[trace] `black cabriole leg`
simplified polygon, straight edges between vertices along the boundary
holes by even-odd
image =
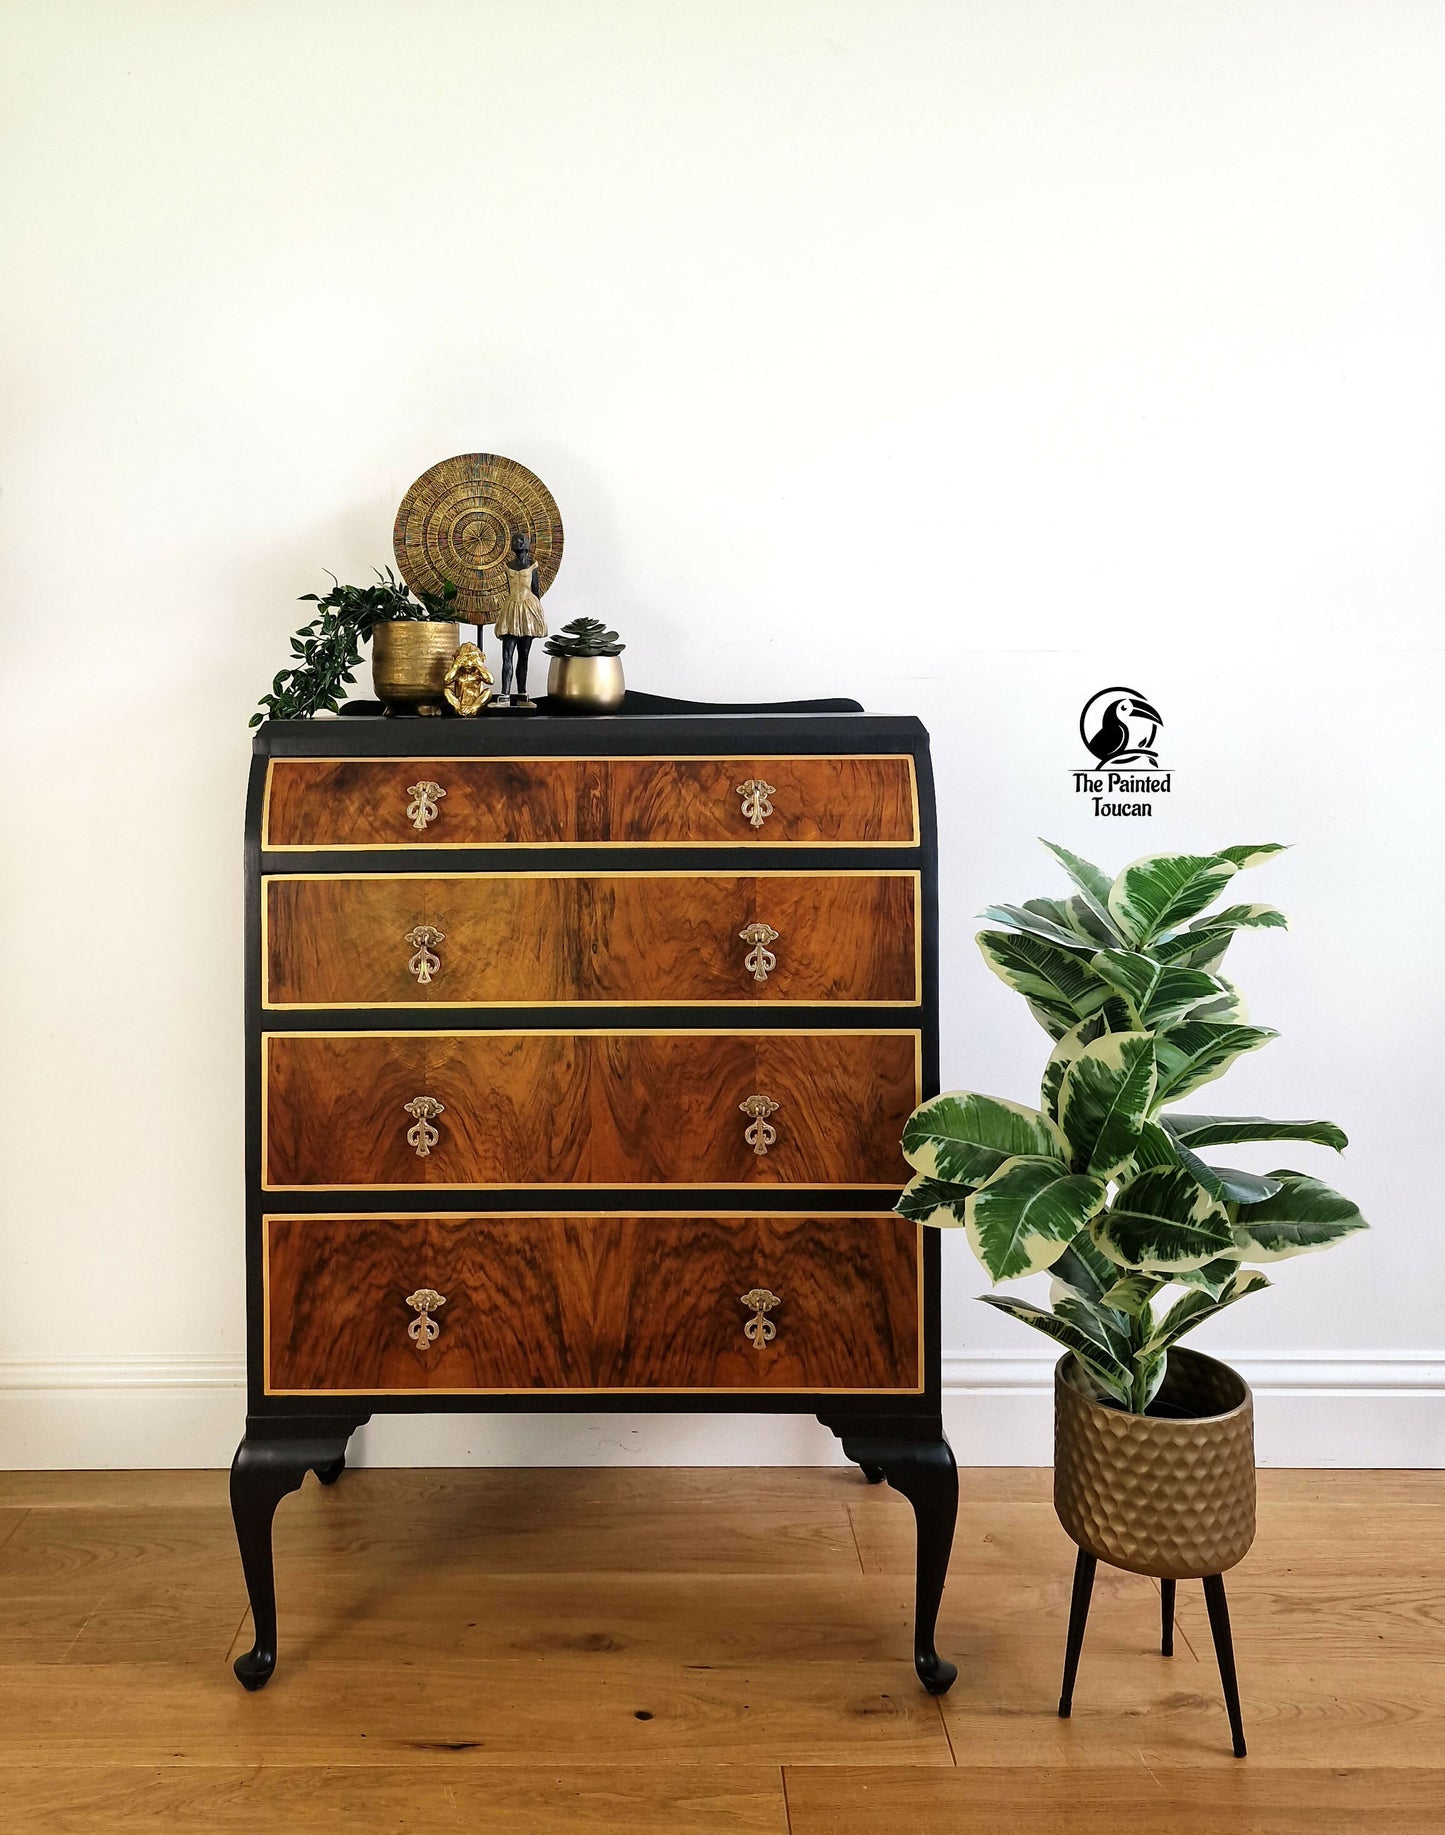
[[[859,1469],[869,1485],[876,1485],[884,1482],[886,1474],[881,1466],[869,1464],[864,1464]]]
[[[1097,1564],[1097,1558],[1080,1549],[1077,1556],[1073,1584],[1064,1669],[1058,1713],[1060,1718],[1069,1718]]]
[[[281,1498],[300,1487],[309,1469],[325,1482],[333,1482],[343,1468],[350,1426],[327,1424],[310,1433],[273,1437],[248,1433],[238,1448],[231,1468],[230,1502],[254,1626],[254,1647],[236,1659],[233,1670],[244,1687],[253,1691],[266,1685],[276,1665],[277,1629],[272,1540],[273,1516]]]
[[[906,1429],[891,1432],[889,1424],[860,1422],[856,1428],[844,1421],[824,1420],[841,1438],[846,1456],[860,1466],[872,1483],[875,1471],[912,1503],[917,1533],[914,1659],[919,1680],[931,1694],[943,1694],[957,1678],[956,1666],[938,1655],[935,1642],[936,1624],[951,1551],[957,1513],[958,1483],[954,1455],[940,1429],[930,1438],[909,1438]]]
[[[1230,1724],[1234,1755],[1241,1758],[1247,1756],[1228,1608],[1223,1577],[1217,1574],[1204,1577],[1203,1585],[1211,1630]]]
[[[1176,1583],[1174,1579],[1161,1579],[1161,1654],[1171,1657],[1174,1653],[1174,1626]]]

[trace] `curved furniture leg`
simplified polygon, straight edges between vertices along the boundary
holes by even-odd
[[[1241,1758],[1247,1756],[1226,1594],[1222,1574],[1204,1577],[1203,1584],[1210,1626],[1223,1688],[1231,1732],[1234,1756]]]
[[[1174,1579],[1161,1579],[1161,1654],[1171,1657],[1174,1653],[1174,1624],[1176,1583]]]
[[[1066,1647],[1065,1664],[1058,1713],[1060,1718],[1070,1718],[1072,1700],[1098,1559],[1081,1549],[1077,1553]]]
[[[351,1428],[343,1424],[317,1424],[310,1432],[270,1435],[248,1428],[232,1463],[230,1482],[231,1508],[254,1625],[254,1647],[236,1659],[233,1670],[244,1687],[253,1691],[266,1685],[276,1665],[277,1628],[271,1524],[280,1499],[300,1487],[308,1470],[340,1473]]]
[[[317,1465],[314,1469],[316,1477],[323,1486],[334,1485],[346,1468],[346,1457],[344,1452],[333,1461]]]
[[[869,1485],[876,1485],[884,1482],[886,1475],[882,1467],[870,1464],[865,1464],[860,1467],[860,1471]]]
[[[957,1678],[956,1666],[938,1655],[935,1642],[936,1624],[951,1550],[958,1505],[958,1480],[954,1456],[939,1424],[903,1420],[857,1421],[820,1417],[841,1438],[845,1455],[860,1467],[872,1483],[875,1471],[912,1503],[917,1531],[914,1661],[919,1680],[931,1694],[944,1694]]]

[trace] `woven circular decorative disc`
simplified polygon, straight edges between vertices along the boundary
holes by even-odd
[[[438,595],[447,581],[457,586],[456,617],[482,625],[493,623],[506,595],[506,568],[513,532],[524,531],[530,535],[542,594],[550,587],[561,563],[564,530],[555,500],[541,480],[517,461],[494,454],[464,454],[439,463],[425,471],[406,492],[395,521],[393,538],[396,563],[403,578],[414,591]]]

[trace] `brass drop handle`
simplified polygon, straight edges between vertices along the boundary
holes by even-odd
[[[417,1312],[418,1317],[409,1323],[407,1330],[409,1338],[421,1349],[425,1349],[439,1337],[441,1327],[431,1314],[446,1303],[446,1297],[432,1288],[420,1288],[405,1298],[406,1305]]]
[[[773,806],[769,799],[776,793],[776,788],[762,779],[750,777],[736,787],[735,793],[741,797],[741,812],[754,830],[760,829],[767,818],[774,814]]]
[[[439,816],[438,801],[448,793],[439,784],[431,780],[424,780],[407,788],[408,803],[405,814],[415,830],[422,831]]]
[[[744,1131],[744,1140],[758,1157],[766,1156],[770,1148],[777,1141],[777,1131],[767,1118],[777,1112],[780,1105],[763,1094],[755,1094],[750,1096],[739,1105],[740,1111],[751,1118],[749,1124]]]
[[[441,960],[435,949],[446,939],[443,933],[432,925],[418,925],[404,935],[403,941],[415,950],[408,963],[408,969],[416,978],[419,985],[428,986],[441,969]]]
[[[739,934],[739,940],[752,946],[744,958],[744,969],[749,972],[756,983],[765,983],[771,970],[776,969],[776,957],[767,946],[779,940],[780,933],[765,923],[752,921]]]
[[[766,1289],[755,1288],[740,1296],[740,1303],[753,1314],[745,1323],[743,1328],[746,1337],[759,1350],[776,1337],[776,1325],[765,1315],[783,1303],[781,1297]]]
[[[445,1111],[442,1102],[428,1095],[420,1095],[403,1104],[404,1111],[414,1118],[414,1125],[407,1130],[406,1138],[418,1158],[427,1158],[439,1141],[439,1130],[429,1124]]]

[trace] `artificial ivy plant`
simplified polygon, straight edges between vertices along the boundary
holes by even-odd
[[[1287,927],[1284,915],[1267,904],[1235,904],[1205,915],[1239,872],[1282,851],[1278,844],[1226,848],[1207,855],[1161,854],[1135,861],[1113,878],[1061,846],[1045,843],[1077,888],[1072,896],[987,907],[984,917],[1006,927],[976,938],[989,967],[1020,994],[1055,1044],[1043,1073],[1040,1108],[967,1092],[947,1092],[917,1109],[904,1130],[903,1151],[916,1173],[896,1207],[905,1218],[939,1227],[961,1227],[995,1284],[1050,1269],[1055,1279],[1049,1308],[991,1293],[984,1300],[1046,1333],[1076,1356],[1105,1396],[1134,1413],[1145,1413],[1165,1376],[1169,1347],[1202,1322],[1269,1281],[1254,1265],[1324,1248],[1367,1226],[1354,1204],[1311,1176],[1284,1168],[1262,1177],[1205,1162],[1200,1150],[1242,1142],[1302,1140],[1343,1150],[1346,1135],[1332,1122],[1181,1112],[1172,1107],[1277,1034],[1248,1022],[1241,993],[1218,970],[1238,930]]]
[[[388,622],[449,621],[455,617],[456,586],[448,581],[440,594],[414,597],[389,569],[376,572],[376,584],[366,587],[343,585],[333,576],[333,587],[327,594],[300,594],[301,601],[317,604],[318,614],[291,638],[292,664],[275,675],[271,692],[260,697],[261,710],[247,724],[253,728],[267,718],[310,718],[323,709],[336,712],[360,662],[360,648],[376,624]]]

